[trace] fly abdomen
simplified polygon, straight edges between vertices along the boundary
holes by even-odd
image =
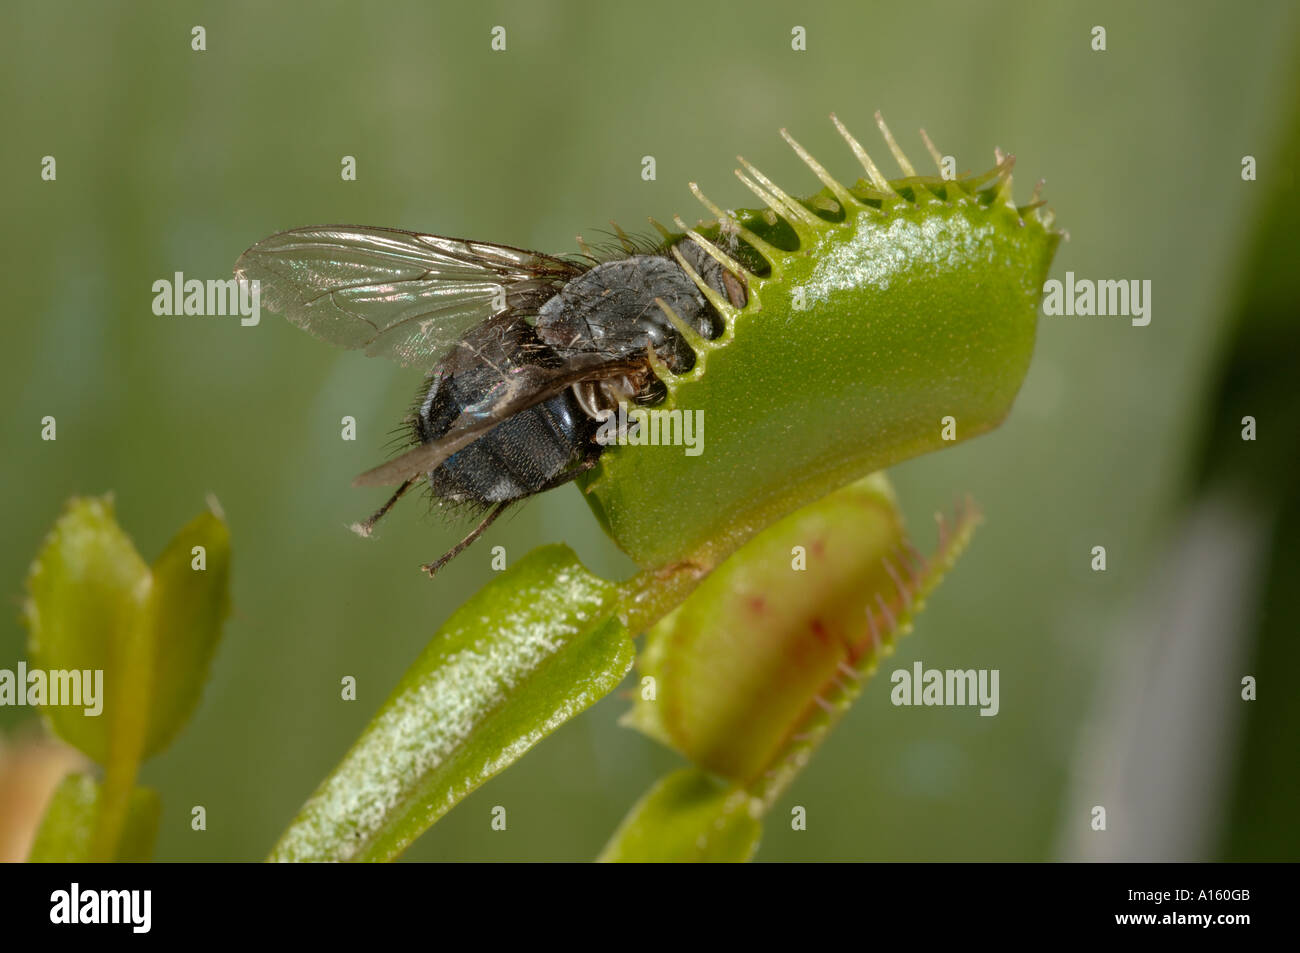
[[[598,448],[593,439],[597,424],[583,413],[571,389],[508,418],[468,446],[454,454],[428,475],[435,496],[457,502],[491,504],[520,499],[562,482]],[[539,342],[528,323],[500,316],[470,330],[426,382],[426,391],[414,415],[413,435],[417,444],[440,440],[467,408],[477,406],[520,365],[555,363],[558,358]]]
[[[586,454],[596,449],[593,439],[597,424],[581,411],[571,391],[566,392],[506,420],[476,442],[455,454],[430,474],[430,484],[436,496],[453,501],[486,504],[506,502],[526,497],[552,485],[582,462]]]

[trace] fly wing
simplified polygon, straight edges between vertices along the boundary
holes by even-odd
[[[402,365],[431,366],[470,327],[494,315],[510,310],[533,311],[585,268],[566,260],[512,247],[385,228],[326,224],[274,234],[246,250],[235,265],[235,277],[260,282],[260,302],[315,336],[336,345],[391,359]]]
[[[496,385],[479,401],[464,408],[444,435],[433,441],[424,443],[389,461],[358,476],[353,482],[354,486],[396,485],[428,474],[456,453],[474,442],[509,418],[559,394],[572,385],[584,381],[606,379],[633,372],[645,366],[645,357],[611,359],[597,354],[575,354],[567,359],[563,367],[544,367],[530,364],[510,368]]]

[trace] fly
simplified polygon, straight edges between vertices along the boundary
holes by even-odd
[[[663,399],[667,391],[652,369],[651,354],[674,373],[686,373],[696,358],[668,311],[705,339],[716,339],[724,324],[690,274],[671,255],[674,247],[705,285],[740,308],[746,303],[745,284],[689,237],[653,251],[600,262],[562,258],[503,245],[377,227],[332,225],[295,229],[273,235],[247,249],[235,265],[236,278],[259,281],[262,304],[320,339],[429,372],[409,421],[412,448],[356,478],[353,485],[398,487],[382,508],[354,528],[364,536],[410,488],[427,479],[435,498],[486,510],[479,524],[445,555],[421,567],[431,576],[470,545],[509,505],[568,482],[595,465],[603,448],[595,437],[604,413],[624,402],[651,404]]]

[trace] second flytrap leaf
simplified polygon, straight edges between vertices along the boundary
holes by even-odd
[[[662,779],[631,811],[600,856],[611,861],[735,861],[748,859],[758,847],[761,818],[791,782],[876,670],[970,539],[977,517],[973,506],[962,507],[951,524],[941,517],[937,554],[925,558],[907,540],[892,489],[882,473],[850,485],[768,527],[739,549],[676,608],[651,629],[639,665],[643,675],[638,700],[624,721],[680,751],[696,765]]]
[[[127,534],[116,523],[111,497],[72,499],[55,525],[29,571],[24,613],[29,632],[28,657],[30,668],[46,680],[50,671],[63,673],[60,689],[76,687],[85,702],[98,691],[106,694],[88,705],[50,705],[49,684],[41,701],[44,716],[56,734],[100,764],[108,762],[116,712],[123,705],[146,705],[147,698],[133,697],[114,675],[126,665],[143,625],[150,584],[149,571]]]
[[[461,799],[523,755],[543,737],[614,689],[632,666],[636,648],[615,615],[617,587],[587,572],[567,546],[553,545],[537,549],[477,593],[452,615],[401,681],[340,764],[308,800],[269,858],[280,861],[379,861],[392,859]]]
[[[228,609],[230,535],[223,518],[207,510],[180,531],[152,567],[145,564],[128,535],[117,525],[111,497],[72,499],[55,525],[29,571],[24,615],[29,629],[29,669],[48,679],[42,711],[56,734],[101,764],[108,764],[116,752],[136,759],[157,753],[180,730],[197,703]],[[61,694],[76,682],[84,699],[102,692],[91,704],[71,705],[52,696],[56,680]]]
[[[153,584],[146,610],[153,633],[155,662],[153,696],[145,752],[147,758],[166,746],[188,719],[198,703],[229,608],[230,540],[229,528],[215,511],[205,511],[180,530],[152,566]]]
[[[908,542],[892,488],[881,473],[852,484],[772,525],[740,549],[651,631],[638,667],[655,682],[654,693],[642,692],[626,721],[679,750],[696,764],[755,792],[784,783],[798,739],[813,740],[857,693],[858,685],[891,649],[968,536],[974,513],[943,529],[939,557],[926,560]]]
[[[135,783],[142,759],[159,751],[179,731],[196,706],[228,608],[229,533],[216,505],[186,526],[172,541],[154,567],[146,567],[130,539],[116,523],[111,497],[71,500],[29,570],[25,608],[32,671],[27,676],[46,686],[37,702],[55,733],[104,766],[103,783],[94,787],[94,798],[55,803],[66,814],[80,803],[88,841],[85,857],[96,862],[116,859],[132,836],[138,790]]]

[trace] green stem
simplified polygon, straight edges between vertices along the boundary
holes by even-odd
[[[149,705],[127,701],[152,698],[155,651],[153,625],[146,623],[132,628],[119,647],[119,663],[113,670],[120,680],[113,693],[120,702],[112,707],[116,720],[110,736],[110,746],[101,793],[99,814],[90,849],[90,860],[94,862],[110,862],[116,857],[126,823],[143,753],[148,725]],[[147,590],[139,594],[139,605],[148,605]],[[151,588],[153,579],[147,577],[141,585]]]

